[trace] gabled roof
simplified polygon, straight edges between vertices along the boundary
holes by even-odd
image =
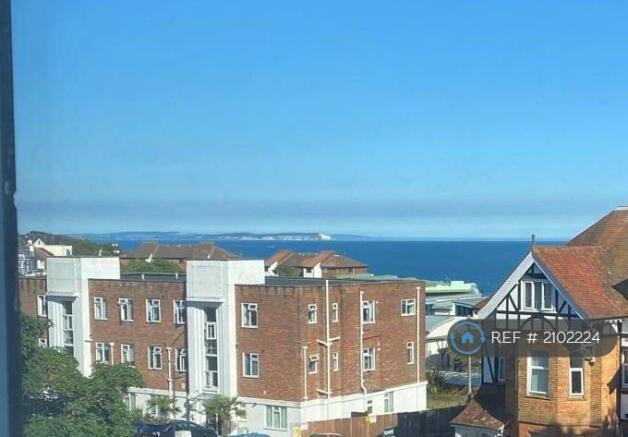
[[[41,247],[33,247],[33,252],[36,258],[40,260],[43,260],[54,256],[54,254],[47,250]]]
[[[494,430],[496,431],[500,430],[509,423],[510,419],[505,406],[504,397],[504,385],[489,385],[485,384],[480,387],[474,396],[465,407],[463,411],[451,421],[451,424],[465,426]]]
[[[144,243],[134,251],[130,252],[127,256],[129,258],[147,259],[151,257],[154,259],[178,259],[201,260],[226,260],[237,259],[240,257],[210,242],[195,244],[182,244],[170,245],[151,242]]]
[[[554,282],[561,287],[584,313],[586,317],[593,319],[617,317],[628,315],[628,303],[624,297],[611,286],[609,271],[603,259],[603,248],[596,246],[535,246],[532,251],[535,260]]]
[[[280,250],[265,260],[265,265],[270,266],[276,262],[280,265],[303,268],[312,268],[319,264],[324,268],[355,268],[366,267],[365,264],[342,255],[338,254],[333,251],[323,251],[316,253],[298,253],[285,250]]]

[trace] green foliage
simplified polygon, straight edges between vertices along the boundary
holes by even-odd
[[[176,405],[173,399],[168,396],[163,395],[161,396],[155,396],[147,401],[147,406],[149,409],[157,407],[158,414],[157,418],[162,421],[164,421],[170,418],[181,411]]]
[[[427,390],[430,393],[438,393],[444,388],[445,384],[445,379],[443,373],[437,369],[428,370],[426,374],[427,382],[428,383]]]
[[[218,418],[218,426],[222,436],[222,434],[229,434],[232,428],[231,423],[232,416],[241,417],[245,417],[245,410],[237,397],[231,397],[219,395],[203,400],[200,411],[205,414],[208,422],[213,418]]]
[[[278,276],[293,277],[300,277],[301,275],[301,269],[300,269],[296,267],[283,265],[279,265],[275,270],[275,272]]]
[[[103,365],[96,366],[90,379],[78,372],[76,360],[64,351],[51,348],[36,347],[37,341],[46,325],[38,320],[22,315],[22,352],[24,363],[23,381],[24,427],[26,437],[77,437],[89,435],[93,437],[132,436],[132,416],[123,401],[123,396],[131,386],[142,387],[143,383],[142,377],[136,369],[122,364],[109,366]]]
[[[182,271],[176,263],[167,260],[157,259],[151,261],[150,263],[143,260],[134,259],[126,262],[122,263],[121,268],[122,272],[129,273],[181,273]]]

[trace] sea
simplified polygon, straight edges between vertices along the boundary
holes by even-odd
[[[364,241],[318,240],[293,241],[273,240],[221,240],[214,243],[245,258],[266,258],[278,250],[285,249],[300,252],[312,252],[324,250],[332,250],[365,263],[370,273],[379,274],[389,274],[405,277],[441,281],[460,280],[476,283],[484,295],[492,294],[530,250],[530,241],[393,241],[371,240]],[[140,245],[143,241],[125,240],[118,242],[123,251],[131,250]],[[165,244],[189,244],[193,241],[161,241]],[[562,242],[543,242],[549,244],[559,244]]]

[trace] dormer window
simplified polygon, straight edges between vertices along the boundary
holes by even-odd
[[[527,309],[531,309],[539,311],[550,310],[554,307],[553,296],[553,288],[548,281],[522,281],[523,301],[524,307]]]

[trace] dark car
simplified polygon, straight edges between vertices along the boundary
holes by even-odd
[[[135,437],[174,437],[176,431],[190,431],[192,436],[193,437],[218,437],[216,431],[210,428],[206,428],[191,421],[179,420],[175,420],[164,423],[158,424],[139,424],[136,429]]]

